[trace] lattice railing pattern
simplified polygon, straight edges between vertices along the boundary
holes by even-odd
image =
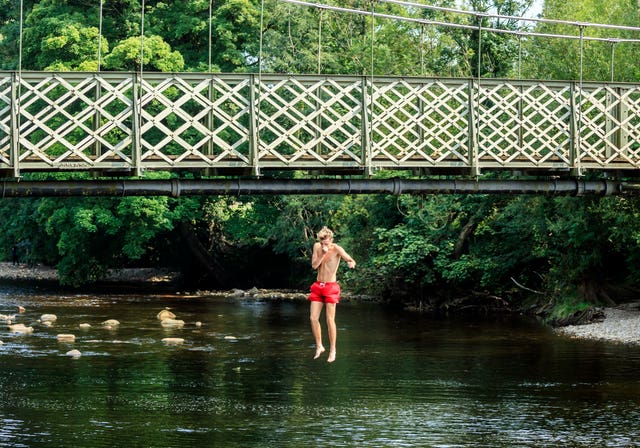
[[[147,169],[240,169],[257,173],[262,169],[355,170],[462,168],[473,174],[488,169],[559,169],[574,173],[584,170],[640,169],[640,85],[538,81],[253,74],[166,73],[92,73],[0,72],[0,169],[19,175],[20,171],[110,170],[140,173]]]
[[[363,79],[356,77],[303,77],[261,76],[257,93],[259,114],[258,120],[259,140],[258,159],[263,166],[320,167],[363,167],[362,139]]]
[[[583,97],[579,133],[580,131],[581,149],[578,160],[581,166],[588,168],[615,168],[636,167],[640,166],[640,89],[636,86],[590,86],[582,90]]]
[[[478,158],[485,167],[542,168],[571,167],[571,86],[566,84],[558,84],[481,81],[478,85],[477,104],[475,108],[478,126]]]
[[[378,168],[389,167],[397,168],[427,166],[469,166],[469,83],[463,80],[449,81],[436,80],[400,79],[389,78],[375,81],[373,85],[371,116],[373,138],[371,151],[373,165]]]

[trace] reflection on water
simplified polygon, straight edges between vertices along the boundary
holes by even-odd
[[[35,327],[32,335],[16,335],[0,329],[0,447],[122,446],[161,447],[195,446],[260,447],[340,446],[352,447],[640,447],[640,348],[562,339],[535,323],[506,318],[474,319],[430,318],[388,310],[373,304],[342,303],[338,310],[338,359],[334,364],[312,359],[314,350],[308,323],[308,305],[303,302],[256,302],[207,297],[198,298],[145,296],[37,296],[16,291],[0,293],[0,314],[14,314],[19,304],[28,309],[16,321]],[[181,329],[162,329],[155,315],[167,305],[186,323]],[[41,325],[36,320],[46,312],[59,316],[52,328]],[[164,337],[184,337],[185,345],[171,346],[160,342]],[[57,342],[57,333],[75,334],[75,343]],[[109,330],[99,324],[108,319],[118,319],[122,324]],[[78,360],[64,355],[72,347],[83,352]],[[80,323],[91,323],[90,329],[80,330]]]

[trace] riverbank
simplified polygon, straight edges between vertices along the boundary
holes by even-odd
[[[581,325],[571,325],[557,328],[556,332],[563,335],[574,338],[598,340],[623,343],[628,344],[640,344],[640,301],[624,303],[614,307],[604,308],[603,311],[604,317],[595,322]]]
[[[142,287],[157,287],[168,286],[177,284],[180,278],[178,273],[165,270],[161,270],[149,268],[126,268],[128,269],[109,270],[105,278],[100,280],[96,285],[90,286],[100,288],[117,286],[129,288]],[[48,266],[41,265],[31,266],[24,264],[13,264],[9,262],[0,262],[0,281],[5,281],[17,283],[23,283],[47,285],[53,285],[57,284],[59,279],[56,269]]]
[[[568,337],[625,343],[640,344],[640,300],[623,304],[613,307],[603,309],[602,318],[588,324],[563,326],[555,329],[557,333]],[[100,286],[111,285],[123,285],[130,288],[142,288],[164,286],[174,284],[179,280],[178,273],[146,268],[124,269],[110,271],[105,279],[100,282]],[[48,283],[56,283],[58,279],[57,271],[53,268],[41,265],[35,266],[29,266],[21,264],[15,265],[8,262],[0,262],[0,281]],[[254,288],[248,291],[237,289],[227,291],[226,295],[233,297],[248,297],[256,299],[306,299],[306,293],[301,292],[261,290]],[[200,295],[214,292],[206,292],[200,291],[194,295]],[[347,300],[354,297],[345,297]]]

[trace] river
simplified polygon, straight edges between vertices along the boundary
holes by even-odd
[[[34,327],[33,335],[15,335],[2,325],[0,334],[0,442],[1,447],[346,447],[640,447],[640,347],[562,338],[537,322],[513,316],[427,317],[368,303],[345,302],[338,305],[338,357],[335,363],[312,359],[314,351],[308,320],[308,304],[303,301],[237,299],[150,295],[61,295],[5,289],[0,289],[0,314],[14,314],[20,304],[27,310],[15,320]],[[155,315],[166,306],[186,323],[183,328],[163,329]],[[36,322],[43,313],[55,313],[58,319],[50,328]],[[184,345],[167,345],[161,341],[167,337],[185,338]],[[75,334],[75,343],[57,342],[57,334]],[[121,324],[106,330],[100,322],[116,318]],[[83,353],[78,359],[64,354],[73,348]],[[89,323],[92,327],[81,331],[80,323]]]

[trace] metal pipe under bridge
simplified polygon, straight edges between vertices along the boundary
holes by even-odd
[[[0,194],[1,198],[18,197],[45,197],[49,196],[64,197],[103,196],[165,196],[174,197],[210,195],[231,195],[235,196],[271,194],[340,194],[344,195],[367,194],[487,194],[492,193],[515,194],[570,195],[578,196],[591,195],[603,196],[625,194],[635,195],[640,193],[640,186],[617,181],[605,180],[588,181],[575,179],[557,180],[480,180],[385,179],[238,179],[171,179],[149,180],[129,179],[103,180],[49,181],[8,181],[0,182]]]
[[[195,171],[207,175],[244,175],[263,176],[270,171],[303,171],[307,177],[322,174],[365,175],[387,170],[411,170],[417,175],[441,173],[474,177],[494,170],[509,170],[535,176],[579,177],[591,171],[596,177],[635,176],[640,168],[640,84],[445,78],[188,73],[70,72],[4,72],[0,72],[0,172],[7,178],[19,178],[25,172],[89,171],[99,175],[141,176],[146,170]]]

